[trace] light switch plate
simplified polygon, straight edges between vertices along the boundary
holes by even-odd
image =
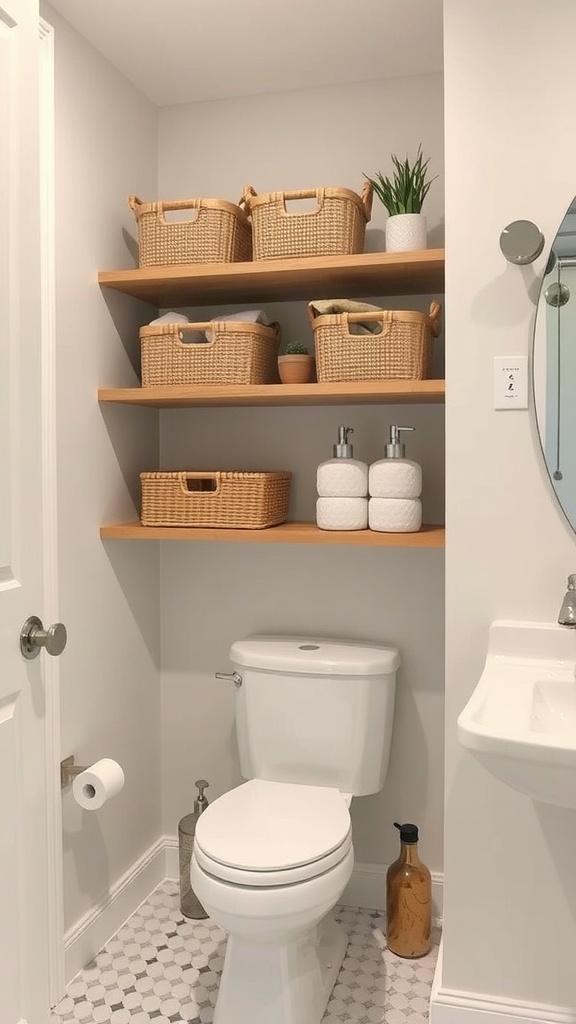
[[[528,409],[528,369],[526,356],[494,357],[494,408],[498,410]]]

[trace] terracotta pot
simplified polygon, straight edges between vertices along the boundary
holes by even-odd
[[[280,379],[283,384],[310,383],[315,380],[315,360],[314,356],[303,354],[287,354],[278,357],[278,366]]]

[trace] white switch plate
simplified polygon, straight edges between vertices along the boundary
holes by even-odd
[[[503,409],[528,409],[528,372],[526,356],[516,356],[512,357],[494,357],[494,408],[498,410]]]

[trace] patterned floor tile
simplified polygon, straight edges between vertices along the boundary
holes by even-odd
[[[66,996],[52,1011],[51,1024],[206,1024],[212,1022],[226,942],[225,933],[209,920],[193,921],[183,917],[180,910],[178,882],[167,880],[161,883],[96,957],[67,987]],[[334,914],[349,934],[347,953],[321,1024],[426,1024],[431,986],[437,957],[439,935],[435,935],[432,950],[427,956],[413,961],[396,957],[386,947],[384,918],[380,912],[338,906]]]

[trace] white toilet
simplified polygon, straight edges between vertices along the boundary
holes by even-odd
[[[230,656],[236,674],[236,728],[242,777],[250,780],[214,801],[198,819],[191,868],[192,886],[208,913],[229,935],[213,1024],[320,1024],[346,949],[346,933],[329,915],[351,877],[354,860],[349,809],[352,797],[375,793],[384,786],[390,750],[398,653],[395,648],[335,640],[287,637],[252,637],[233,643]]]

